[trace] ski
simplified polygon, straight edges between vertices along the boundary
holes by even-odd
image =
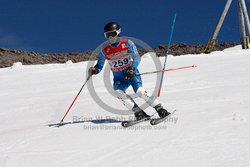
[[[175,110],[167,116],[163,118],[154,118],[150,119],[150,124],[152,125],[156,125],[164,121],[169,117],[177,111]]]
[[[150,117],[146,117],[148,118],[144,118],[140,120],[124,121],[121,123],[122,126],[126,128],[127,127],[129,127],[137,124],[145,121],[149,121],[150,119]]]

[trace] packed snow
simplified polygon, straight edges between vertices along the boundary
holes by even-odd
[[[195,65],[199,67],[168,72],[165,73],[161,95],[159,99],[169,111],[177,110],[174,115],[164,122],[153,127],[147,121],[130,128],[124,128],[120,125],[122,120],[131,119],[132,115],[118,115],[107,111],[97,104],[91,96],[87,86],[83,90],[69,113],[64,120],[64,125],[59,127],[55,125],[60,121],[86,79],[87,62],[77,63],[70,62],[63,64],[33,65],[25,66],[17,62],[13,67],[0,69],[0,102],[1,106],[0,119],[0,167],[7,167],[65,167],[122,166],[136,167],[140,166],[199,167],[209,167],[213,166],[228,167],[250,167],[250,135],[249,131],[250,125],[250,50],[242,50],[240,45],[229,49],[208,54],[177,56],[168,56],[167,68]],[[108,92],[104,84],[103,72],[92,79],[95,90],[104,103],[115,108],[125,110],[124,106]],[[155,71],[152,54],[147,54],[142,58],[139,68],[141,72]],[[156,74],[142,76],[144,88],[153,92],[156,84]],[[151,107],[144,110],[151,115],[155,112]],[[165,58],[160,58],[162,64]],[[138,98],[137,103],[143,103]],[[132,93],[131,87],[127,92]]]

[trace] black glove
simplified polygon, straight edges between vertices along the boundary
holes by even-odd
[[[134,72],[135,68],[132,66],[130,66],[127,71],[126,74],[125,79],[128,80],[129,80],[135,76]]]
[[[98,74],[99,71],[98,70],[96,67],[90,67],[88,71],[89,75],[90,76]]]

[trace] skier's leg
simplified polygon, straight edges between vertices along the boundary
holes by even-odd
[[[119,90],[115,90],[115,94],[116,96],[122,103],[125,107],[132,111],[132,110],[136,104],[135,102],[130,99],[132,98],[129,98],[127,94],[122,90],[118,89]]]
[[[160,102],[156,97],[152,96],[150,98],[150,96],[149,92],[144,89],[143,87],[139,87],[136,92],[136,93],[138,96],[146,101],[146,103],[152,107],[154,107],[160,104]]]
[[[163,118],[170,114],[166,109],[164,109],[159,100],[152,96],[150,97],[148,92],[142,87],[139,87],[137,90],[136,94],[147,102],[147,104],[154,108],[155,108],[155,109],[160,117]]]
[[[133,88],[134,92],[141,98],[145,100],[150,106],[154,107],[159,104],[160,104],[159,100],[156,99],[156,97],[151,96],[151,98],[148,92],[142,87],[142,83],[141,76],[134,76],[134,77],[130,79],[130,83]],[[139,73],[138,69],[136,69],[136,72]]]
[[[133,77],[130,81],[130,85],[131,84],[135,92],[138,96],[146,101],[146,103],[155,109],[160,117],[164,117],[170,114],[166,109],[164,109],[160,102],[157,98],[157,97],[152,96],[150,97],[149,93],[142,87],[142,83],[141,78],[140,76],[135,76],[137,77]]]
[[[115,91],[116,96],[123,104],[125,106],[129,109],[127,110],[133,111],[137,120],[147,117],[149,117],[135,102],[130,96],[125,93],[125,92],[130,85],[131,84],[130,81],[125,79],[125,75],[120,75],[122,76],[114,77],[114,83],[113,87]]]
[[[115,90],[116,97],[123,103],[123,105],[127,107],[130,111],[133,111],[136,118],[138,120],[142,119],[146,117],[149,117],[149,115],[148,115],[137,105],[133,99],[122,90]]]
[[[113,87],[115,95],[122,103],[125,107],[132,111],[133,108],[135,104],[135,102],[129,98],[125,92],[126,90],[129,86],[129,82],[125,80],[123,80],[119,78],[114,78],[114,82]]]

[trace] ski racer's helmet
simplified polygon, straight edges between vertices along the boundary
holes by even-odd
[[[111,22],[107,23],[104,27],[104,35],[106,39],[107,37],[107,39],[111,36],[113,37],[118,36],[119,36],[119,35],[121,32],[121,28],[119,24],[115,22]]]

